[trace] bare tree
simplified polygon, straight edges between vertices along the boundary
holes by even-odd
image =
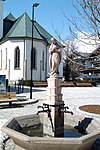
[[[68,19],[64,12],[63,13],[65,17],[66,17],[69,22],[69,29],[72,35],[76,38],[88,44],[96,44],[96,45],[100,44],[100,0],[73,0],[73,6],[77,12],[77,16],[74,16],[69,19],[69,17]],[[77,33],[80,32],[85,36],[79,37],[77,35]],[[88,43],[88,40],[85,39],[89,39],[91,40],[96,42],[94,43],[95,42]]]
[[[79,66],[83,65],[82,64],[78,62],[75,61],[75,58],[79,55],[77,50],[78,48],[76,45],[75,41],[72,37],[68,37],[65,42],[66,46],[64,49],[64,55],[63,60],[64,58],[64,75],[66,80],[68,80],[68,78],[74,80],[78,75],[79,77],[79,69],[78,71]],[[77,53],[77,55],[74,54]]]
[[[67,40],[63,40],[61,37],[62,32],[57,33],[59,32],[54,28],[53,24],[52,23],[52,27],[54,31],[55,32],[57,37],[62,44],[65,48],[63,48],[63,53],[62,58],[64,65],[64,74],[66,74],[65,71],[66,73],[65,69],[67,69],[67,74],[69,69],[70,69],[69,73],[71,74],[66,76],[68,77],[66,78],[71,78],[73,79],[78,76],[79,76],[79,66],[83,66],[84,65],[80,62],[76,62],[75,59],[79,54],[80,56],[80,53],[78,51],[77,41],[71,36],[69,36],[65,39]],[[77,55],[76,57],[75,53],[76,51]],[[82,55],[81,57],[83,57]]]
[[[76,39],[80,41],[80,42],[84,42],[86,44],[92,45],[96,45],[96,48],[99,44],[100,46],[100,0],[73,0],[73,6],[75,9],[77,13],[77,15],[75,14],[76,16],[73,16],[69,19],[65,13],[66,12],[62,11],[64,16],[67,20],[69,24],[69,29],[75,40]],[[69,57],[68,53],[70,49],[70,48],[77,51],[77,49],[75,49],[75,45],[72,44],[72,41],[69,40],[68,42],[62,40],[61,36],[53,26],[53,28],[58,38],[64,43],[65,43],[66,49],[66,60],[69,61],[70,61],[72,70],[77,70],[81,63],[78,64],[73,58],[74,57],[70,57],[71,55]],[[78,33],[80,33],[81,36],[80,37]],[[73,51],[71,51],[72,53],[73,55]]]

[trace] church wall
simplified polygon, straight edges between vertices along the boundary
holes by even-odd
[[[2,64],[2,68],[0,68],[0,75],[6,75],[6,79],[9,79],[9,81],[14,82],[18,80],[23,78],[25,80],[30,80],[30,73],[31,57],[30,59],[31,53],[31,41],[27,40],[10,40],[12,41],[7,41],[1,45],[0,46],[0,58],[1,59],[1,52],[2,50],[2,60],[1,60],[0,60],[0,65],[1,67],[1,63]],[[46,80],[47,74],[48,73],[47,71],[49,67],[49,60],[47,56],[46,58],[46,49],[48,54],[48,49],[47,49],[45,44],[41,42],[36,42],[35,40],[34,44],[34,48],[35,48],[37,52],[36,59],[36,69],[33,70],[33,80],[37,80],[40,81]],[[19,47],[20,51],[20,69],[16,70],[15,68],[14,70],[14,52],[16,47]],[[43,50],[44,52],[44,69],[43,66]],[[2,63],[1,62],[2,61]]]
[[[45,72],[46,70],[45,65],[47,61],[46,58],[46,47],[44,43],[43,45],[43,43],[38,41],[34,41],[33,44],[36,51],[36,69],[33,69],[33,80],[39,80],[40,81],[45,80],[46,76],[45,78]],[[31,50],[30,52],[31,48],[31,41],[27,40],[26,43],[26,49],[27,63],[27,79],[30,80],[30,71],[31,57]],[[43,67],[43,50],[44,52],[44,70]]]
[[[11,40],[7,41],[1,45],[0,46],[0,53],[2,49],[2,69],[0,69],[0,75],[6,75],[6,78],[12,81],[18,80],[23,78],[25,80],[30,80],[30,76],[31,72],[30,70],[31,62],[31,40],[25,39],[21,40]],[[38,41],[34,41],[33,43],[34,47],[36,50],[36,69],[33,69],[33,80],[42,81],[47,79],[48,76],[49,78],[49,49],[48,51],[49,47],[50,46],[46,46],[43,42]],[[20,51],[20,69],[14,69],[14,52],[16,47],[19,47]],[[60,77],[64,76],[63,75],[63,63],[61,63],[59,69]],[[43,64],[43,50],[44,52],[44,67]]]
[[[2,50],[2,70],[0,70],[0,74],[2,74],[6,75],[6,78],[12,81],[17,80],[23,78],[23,51],[24,45],[23,40],[17,40],[19,41],[13,40],[9,41],[8,41],[4,43],[0,46],[0,50]],[[20,69],[16,70],[15,68],[14,70],[14,51],[17,46],[19,47],[20,51],[20,59],[21,57],[20,62]],[[6,50],[7,52],[7,57],[6,54]],[[7,59],[7,63],[6,62]],[[7,64],[7,66],[5,65]]]
[[[2,74],[6,75],[6,78],[12,81],[21,79],[23,78],[25,80],[30,80],[30,71],[31,57],[30,59],[31,53],[31,40],[11,40],[4,43],[0,46],[0,50],[2,50],[2,70],[0,70],[0,74]],[[36,50],[36,69],[33,69],[33,80],[37,80],[41,81],[45,80],[47,75],[46,74],[46,70],[49,70],[45,68],[48,67],[48,58],[46,61],[46,45],[43,43],[38,41],[34,41],[34,47]],[[20,69],[16,70],[14,68],[14,51],[17,46],[19,47],[20,51]],[[7,68],[5,68],[6,66],[6,49],[7,51]],[[43,66],[43,50],[44,52],[44,69]]]
[[[48,59],[47,64],[48,67],[47,68],[47,79],[49,76],[50,71],[49,62],[49,46],[47,46],[47,61]]]

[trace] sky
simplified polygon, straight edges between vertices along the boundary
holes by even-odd
[[[64,11],[64,14],[68,17],[72,17],[70,16],[75,15],[75,11],[72,5],[72,0],[5,0],[4,5],[4,17],[5,17],[11,12],[14,16],[16,18],[20,16],[25,12],[27,12],[31,19],[32,17],[32,5],[35,3],[39,3],[39,5],[36,9],[35,7],[35,20],[44,28],[53,36],[56,38],[57,38],[56,32],[61,35],[62,40],[63,39],[66,39],[70,34],[68,27],[68,23],[66,18],[65,18],[63,14]],[[63,9],[63,12],[62,11]]]
[[[70,37],[71,37],[71,33],[69,31],[68,22],[66,18],[67,17],[71,19],[72,16],[77,17],[78,17],[76,10],[74,8],[72,2],[75,0],[5,0],[4,3],[4,17],[5,17],[11,12],[14,16],[16,18],[20,17],[23,13],[27,12],[27,13],[30,17],[32,20],[32,5],[35,3],[39,3],[39,6],[35,8],[35,12],[34,17],[37,22],[44,28],[54,37],[60,41],[60,40],[57,35],[57,34],[60,35],[61,39],[65,40],[64,41]],[[79,46],[79,51],[84,52],[90,52],[91,50],[91,46],[85,45],[82,43],[80,43]],[[95,49],[94,47],[93,49]]]

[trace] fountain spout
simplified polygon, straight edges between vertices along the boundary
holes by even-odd
[[[67,113],[71,113],[69,114],[73,115],[73,112],[71,111],[66,110],[70,108],[67,107],[64,107],[64,112]]]
[[[44,113],[44,112],[48,114],[48,117],[50,120],[52,128],[53,133],[54,132],[54,128],[51,116],[51,108],[50,110],[49,105],[43,104],[43,106],[38,106],[38,108],[42,108],[43,109],[39,111],[38,110],[37,115],[39,115],[39,113]]]
[[[42,110],[40,110],[37,112],[37,116],[39,113],[44,113],[44,112],[48,114],[48,118],[49,116],[50,118],[51,114],[50,115],[51,111],[49,107],[48,105],[48,107],[44,106],[38,106],[38,108],[42,108]]]
[[[73,112],[71,111],[67,111],[67,110],[63,112],[67,113],[71,113],[69,114],[73,115]]]
[[[70,108],[67,106],[63,107],[65,106],[59,106],[58,112],[60,117],[61,117],[61,112],[67,113],[71,113],[69,114],[73,115],[73,112],[71,111],[66,110]]]

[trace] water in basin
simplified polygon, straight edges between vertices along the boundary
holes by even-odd
[[[41,124],[37,124],[37,125],[27,127],[23,127],[21,131],[21,133],[23,133],[29,136],[34,137],[34,136],[38,137],[42,137],[47,136],[47,135],[43,133],[43,128]],[[66,126],[64,129],[64,137],[67,138],[77,138],[82,136],[82,134],[78,132],[75,128],[70,126]]]

